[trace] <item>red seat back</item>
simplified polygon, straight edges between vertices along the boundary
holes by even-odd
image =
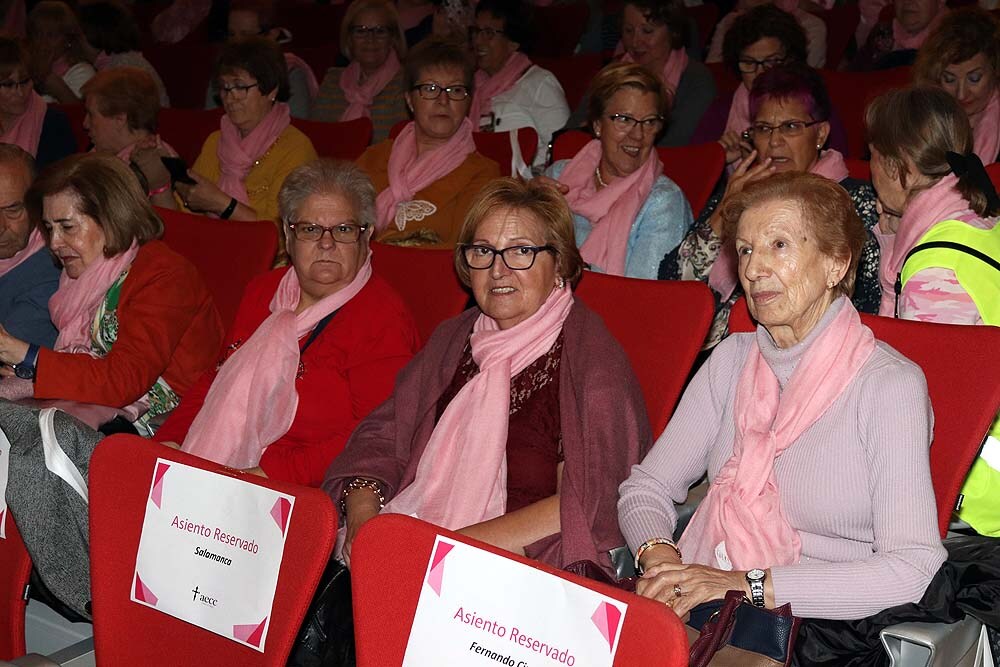
[[[245,289],[252,278],[270,269],[278,247],[278,230],[272,221],[243,221],[221,220],[179,211],[157,208],[157,212],[164,221],[165,229],[163,240],[176,252],[191,261],[198,269],[215,302],[227,331],[233,322]]]
[[[686,8],[686,12],[694,21],[697,26],[698,32],[699,43],[702,47],[703,52],[707,52],[712,35],[719,18],[719,7],[717,4],[708,2],[697,6]]]
[[[337,522],[335,508],[327,495],[319,490],[247,475],[136,436],[119,434],[107,437],[93,453],[89,471],[90,511],[90,547],[95,649],[99,665],[143,665],[149,667],[203,664],[257,666],[285,664],[316,586],[332,552]],[[283,492],[296,498],[289,526],[263,653],[187,623],[129,599],[154,464],[159,457]]]
[[[538,66],[550,71],[557,79],[563,89],[570,111],[576,109],[583,99],[592,80],[604,65],[604,54],[597,52],[588,52],[573,55],[553,58],[536,57],[532,59]]]
[[[291,124],[309,137],[318,155],[322,157],[329,157],[351,161],[357,160],[371,142],[373,130],[371,119],[366,117],[344,122],[325,122],[305,120],[292,117]]]
[[[905,87],[911,83],[911,67],[899,67],[893,69],[869,72],[844,72],[826,69],[821,71],[828,90],[831,102],[844,126],[848,141],[848,153],[845,157],[858,158],[863,159],[866,155],[867,142],[864,118],[866,108],[871,101],[883,93],[895,88]]]
[[[1000,327],[951,325],[905,320],[862,314],[862,322],[871,328],[877,338],[885,342],[920,366],[925,374],[934,415],[934,437],[930,452],[931,475],[937,500],[939,525],[942,536],[946,533],[960,489],[1000,406]],[[730,317],[730,331],[746,331],[754,327],[744,299],[735,304]]]
[[[204,108],[207,91],[219,49],[217,44],[184,41],[181,45],[162,44],[152,44],[145,47],[143,53],[160,76],[167,90],[172,107],[177,108],[200,109]]]
[[[993,184],[996,189],[1000,190],[1000,163],[993,163],[985,166],[989,176]]]
[[[294,37],[294,52],[301,47],[332,47],[333,51],[338,51],[339,34],[340,26],[349,4],[348,2],[335,3],[295,2],[275,3],[277,11],[274,24],[288,29]]]
[[[733,93],[741,84],[740,78],[722,61],[717,63],[706,63],[706,66],[710,71],[713,76],[719,96],[727,95]]]
[[[0,539],[0,660],[10,660],[25,654],[25,615],[27,604],[24,595],[32,567],[32,562],[9,511],[5,518],[1,518],[5,523],[6,539]]]
[[[469,300],[469,295],[459,281],[454,270],[454,254],[452,250],[438,249],[409,248],[372,242],[373,270],[390,284],[400,296],[414,317],[422,342],[426,341],[441,322],[462,312]]]
[[[180,156],[191,167],[201,152],[204,143],[210,134],[220,129],[220,120],[224,111],[220,108],[207,110],[199,108],[167,108],[161,110],[158,116],[158,132],[162,139],[176,150]]]
[[[569,4],[553,4],[546,6],[535,6],[534,11],[534,22],[538,29],[538,38],[532,49],[532,54],[552,58],[558,58],[572,55],[585,31],[590,15],[590,10],[586,2],[576,1]]]
[[[407,516],[390,514],[377,517],[365,523],[352,547],[352,582],[358,667],[394,667],[402,664],[413,620],[431,552],[437,535],[477,547],[627,603],[628,608],[620,634],[617,653],[613,664],[617,667],[634,667],[638,665],[655,665],[659,667],[685,667],[688,663],[688,644],[685,631],[677,616],[660,603],[565,572]],[[392,613],[387,613],[386,602],[391,601]]]
[[[845,161],[850,177],[853,178],[864,181],[871,181],[871,173],[870,162],[866,160],[847,158]]]
[[[328,70],[336,65],[338,59],[341,55],[338,45],[336,41],[317,46],[301,46],[295,41],[289,50],[309,64],[318,80],[321,84]]]
[[[497,163],[503,176],[510,176],[512,172],[512,159],[513,155],[510,145],[510,132],[473,132],[473,138],[476,145],[477,152]],[[522,158],[527,165],[531,164],[537,151],[538,134],[532,127],[524,127],[516,130]],[[390,129],[389,138],[396,138],[409,121],[405,120],[397,123]]]
[[[53,104],[52,106],[60,110],[65,113],[69,121],[72,132],[77,142],[78,152],[86,152],[90,147],[91,142],[88,134],[84,128],[83,123],[85,114],[85,110],[83,104]]]
[[[826,66],[831,69],[836,69],[845,55],[851,40],[854,36],[860,17],[859,9],[857,3],[849,3],[836,6],[828,10],[817,11],[814,13],[823,20],[827,28],[827,43]]]
[[[713,299],[707,285],[696,281],[654,281],[613,276],[587,271],[576,290],[576,295],[588,306],[603,318],[605,324],[627,354],[643,392],[653,433],[657,435],[664,429],[673,411],[697,354],[703,343],[713,316]]]

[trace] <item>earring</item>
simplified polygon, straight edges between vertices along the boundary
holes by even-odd
[[[832,289],[835,285],[836,283],[832,281],[831,281],[827,283],[827,285],[828,289]]]
[[[821,150],[822,149],[822,145],[821,144],[817,144],[816,146],[817,150]]]
[[[565,286],[565,282],[564,278],[561,276],[557,278],[556,283],[556,288],[562,290]]]

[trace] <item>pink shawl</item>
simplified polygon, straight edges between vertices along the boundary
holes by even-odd
[[[135,142],[123,148],[116,154],[118,158],[127,164],[131,161],[132,154],[136,149],[141,141]],[[152,135],[155,142],[155,147],[162,150],[168,156],[173,157],[177,157],[178,153],[158,135]]]
[[[987,105],[981,112],[969,118],[973,128],[974,142],[974,151],[980,158],[984,164],[990,164],[996,161],[1000,153],[1000,89],[994,91]]]
[[[907,253],[912,249],[930,228],[939,222],[954,218],[966,219],[978,217],[970,208],[969,203],[956,188],[958,178],[952,174],[947,174],[931,187],[915,195],[908,203],[893,238],[891,252],[887,253],[883,250],[880,263],[880,280],[882,292],[879,315],[892,317],[894,313],[895,297],[894,288],[895,280],[901,269]]]
[[[17,145],[33,156],[36,155],[47,107],[46,103],[37,92],[32,91],[29,95],[27,109],[10,127],[4,129],[0,138],[0,142]]]
[[[628,238],[637,215],[648,197],[656,180],[663,168],[657,151],[654,146],[645,163],[630,175],[615,180],[606,187],[597,190],[594,182],[595,172],[602,155],[601,142],[595,139],[582,148],[563,170],[558,180],[570,188],[565,198],[573,212],[587,219],[591,224],[591,232],[579,249],[585,261],[607,273],[621,276],[625,275]]]
[[[944,17],[947,11],[942,0],[941,6],[938,13],[922,31],[912,35],[906,32],[899,20],[894,18],[892,22],[893,46],[894,51],[914,49],[919,49]]]
[[[288,270],[280,282],[270,304],[271,315],[262,322],[246,342],[222,365],[183,443],[184,451],[221,464],[240,469],[255,467],[268,446],[286,433],[294,421],[299,399],[295,384],[300,357],[299,339],[312,330],[320,320],[343,306],[362,290],[371,276],[370,254],[351,283],[296,314],[301,294],[300,284],[294,268]]]
[[[378,196],[376,201],[377,217],[376,229],[381,232],[394,222],[402,230],[406,220],[398,205],[412,200],[416,193],[458,168],[476,148],[472,135],[472,123],[466,118],[448,141],[422,155],[418,155],[414,122],[408,123],[394,141],[388,164],[388,175],[389,185]]]
[[[375,98],[397,74],[401,67],[395,49],[390,49],[387,59],[364,83],[360,83],[361,67],[357,61],[353,62],[342,71],[339,83],[349,105],[342,115],[339,121],[348,121],[363,117],[370,117],[370,110]]]
[[[217,149],[217,154],[220,164],[220,176],[217,187],[230,196],[249,206],[249,200],[244,181],[257,160],[261,158],[290,123],[290,114],[288,105],[284,103],[275,103],[271,110],[251,132],[244,139],[227,115],[223,115],[220,122],[221,134]]]
[[[492,99],[512,88],[532,65],[532,61],[523,53],[516,50],[507,60],[496,74],[490,75],[480,68],[475,74],[475,92],[468,115],[475,127],[479,127],[481,115],[489,114],[492,109]]]
[[[287,68],[289,73],[296,69],[301,70],[305,73],[307,86],[310,100],[315,98],[319,89],[319,84],[312,69],[306,61],[294,54],[285,52],[284,56]]]
[[[782,507],[774,470],[775,460],[823,415],[854,379],[875,348],[874,335],[861,321],[856,310],[845,296],[829,307],[840,309],[824,331],[820,332],[804,353],[784,390],[763,357],[758,344],[752,345],[736,388],[734,407],[735,434],[733,454],[712,481],[708,494],[693,517],[679,544],[688,562],[704,564],[727,570],[741,570],[795,564],[801,557],[801,544],[798,531],[790,525]],[[759,327],[757,337],[768,334]]]
[[[661,81],[665,87],[671,99],[672,105],[681,78],[689,63],[689,58],[686,49],[681,48],[672,50],[662,70],[658,73]],[[635,63],[634,59],[627,51],[621,57],[621,62]]]
[[[459,529],[505,514],[507,495],[506,483],[507,473],[506,452],[509,418],[510,379],[552,348],[574,303],[570,287],[554,288],[537,312],[519,324],[501,331],[496,322],[483,313],[476,319],[470,339],[473,357],[480,371],[458,393],[448,405],[434,429],[418,464],[414,481],[399,492],[381,512],[414,515],[423,520],[450,529]]]
[[[25,247],[9,258],[0,259],[0,279],[21,264],[37,252],[45,247],[45,241],[38,229],[34,229],[30,233]]]
[[[733,95],[730,109],[724,133],[734,132],[739,134],[748,129],[752,122],[749,110],[749,91],[745,86],[741,84],[737,88]]]

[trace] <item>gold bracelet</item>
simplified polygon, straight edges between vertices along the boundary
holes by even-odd
[[[683,563],[683,557],[680,550],[674,541],[667,538],[656,537],[658,538],[652,538],[643,543],[637,550],[635,558],[635,569],[637,574],[642,575],[644,571],[640,563],[641,557],[649,548],[660,545],[670,546],[675,552],[679,560]]]

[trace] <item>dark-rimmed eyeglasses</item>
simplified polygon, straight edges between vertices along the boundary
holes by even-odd
[[[250,89],[259,86],[259,83],[255,82],[250,84],[223,84],[218,87],[218,93],[220,97],[224,96],[228,96],[235,100],[241,100],[246,98]]]
[[[421,98],[428,100],[437,100],[443,91],[449,100],[456,101],[462,101],[469,97],[469,91],[467,86],[463,85],[454,85],[445,87],[434,83],[423,83],[414,85],[411,90],[417,91]]]
[[[20,80],[11,80],[11,79],[0,81],[0,91],[9,92],[32,85],[32,80],[29,76]]]
[[[475,270],[486,270],[492,268],[497,255],[501,256],[504,263],[510,270],[528,270],[532,267],[539,252],[550,252],[556,255],[556,250],[552,245],[532,246],[513,246],[499,250],[490,246],[474,244],[466,244],[461,246],[462,250],[462,256],[468,268]]]
[[[659,115],[648,117],[640,120],[629,115],[620,113],[608,115],[608,118],[612,123],[615,129],[622,132],[629,132],[638,125],[644,133],[647,131],[658,132],[663,126],[663,117]]]
[[[759,70],[767,70],[785,63],[787,58],[783,55],[769,57],[762,60],[758,60],[747,57],[742,57],[738,59],[738,68],[740,72],[749,74],[757,72]]]
[[[474,41],[478,35],[482,35],[485,39],[489,41],[493,40],[496,36],[505,34],[502,30],[497,30],[493,28],[480,28],[476,26],[471,26],[468,30],[469,38]]]
[[[776,129],[781,137],[793,137],[801,135],[807,128],[822,122],[823,120],[804,121],[798,120],[789,120],[776,125],[771,125],[763,122],[755,123],[748,129],[751,136],[755,136],[770,137]]]
[[[352,25],[347,32],[353,37],[359,39],[383,40],[389,38],[390,30],[389,26],[383,25]]]
[[[368,225],[360,225],[352,223],[343,223],[329,227],[307,222],[299,222],[295,223],[286,223],[298,241],[309,242],[319,242],[325,233],[329,232],[332,239],[337,243],[350,244],[357,243],[361,235],[368,229]]]

